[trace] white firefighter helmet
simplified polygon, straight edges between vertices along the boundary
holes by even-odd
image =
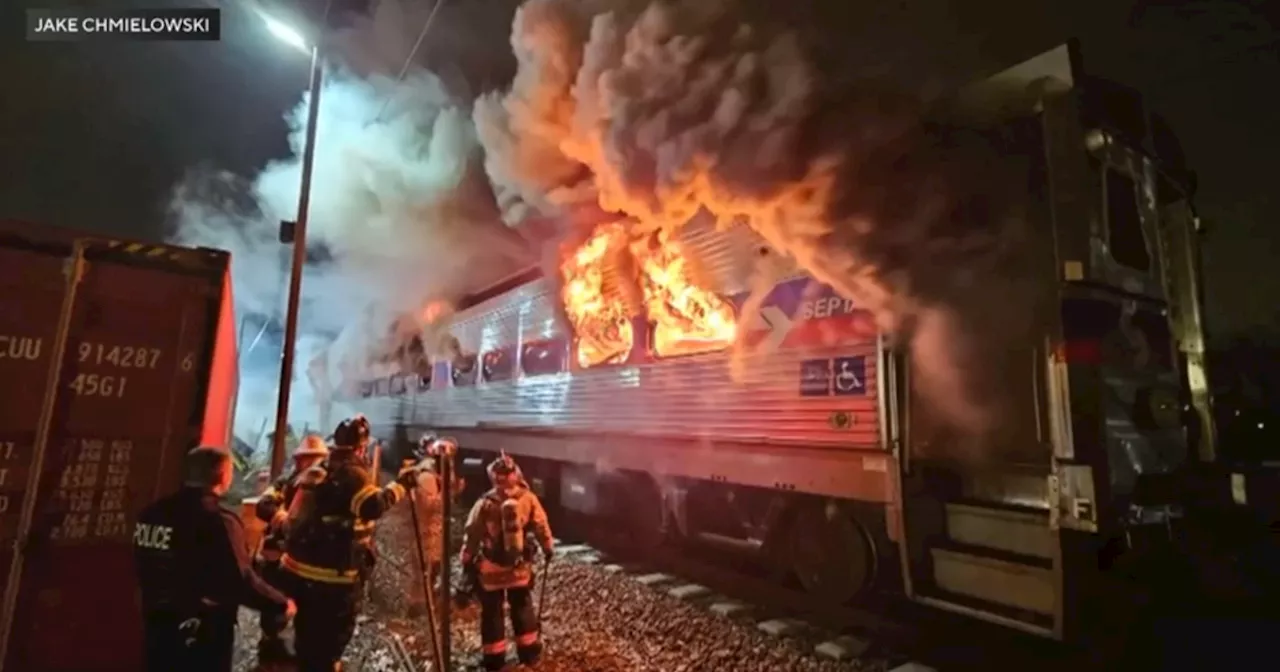
[[[293,458],[313,457],[327,457],[329,450],[324,441],[319,435],[313,434],[305,436],[293,453]]]

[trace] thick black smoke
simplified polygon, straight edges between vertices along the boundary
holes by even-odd
[[[998,427],[1007,407],[1002,379],[1019,337],[1027,330],[1033,299],[1023,291],[1027,270],[1018,258],[1025,235],[1020,174],[977,135],[926,130],[919,104],[886,88],[825,80],[796,35],[746,25],[731,4],[711,2],[605,3],[588,0],[530,0],[518,11],[511,41],[520,65],[511,91],[479,99],[474,116],[486,154],[486,167],[510,224],[529,212],[572,208],[587,202],[629,217],[636,227],[678,229],[703,209],[723,221],[744,221],[801,267],[875,313],[882,328],[910,345],[918,392],[948,424],[971,435],[987,435]]]

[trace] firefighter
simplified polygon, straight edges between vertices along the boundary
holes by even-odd
[[[454,452],[457,448],[448,440],[440,440],[431,435],[426,435],[420,441],[414,454],[420,461],[421,466],[413,498],[417,512],[418,528],[416,538],[421,540],[423,556],[427,563],[427,573],[430,585],[438,591],[440,587],[444,548],[443,539],[443,487],[440,475],[439,462],[445,452]],[[408,610],[411,617],[417,617],[425,613],[426,601],[421,581],[412,581],[410,585]],[[455,474],[451,491],[452,499],[456,501],[465,487],[465,480]]]
[[[413,500],[416,511],[418,530],[415,538],[422,544],[422,556],[427,564],[426,571],[430,585],[437,591],[443,559],[443,490],[436,463],[440,455],[440,446],[434,437],[424,435],[415,454],[421,461],[422,468],[414,487]],[[423,593],[422,581],[411,581],[409,591],[409,617],[418,617],[425,613],[428,596]]]
[[[312,467],[322,462],[329,452],[324,440],[319,435],[311,434],[306,436],[293,453],[294,469],[292,473],[276,480],[260,497],[255,509],[256,517],[268,525],[256,561],[260,574],[271,584],[283,590],[287,588],[287,582],[280,565],[280,561],[284,548],[284,523],[287,518],[288,508],[297,490],[297,483],[300,476]],[[261,621],[261,639],[259,643],[259,661],[283,660],[293,657],[280,636],[285,624],[284,614],[277,610],[273,613],[263,610]]]
[[[509,604],[518,657],[522,664],[533,665],[541,655],[538,618],[532,602],[534,547],[526,542],[526,536],[531,532],[548,561],[553,551],[552,535],[545,511],[536,495],[531,492],[514,460],[504,453],[487,469],[493,487],[472,507],[465,526],[461,565],[477,585],[481,611],[482,664],[486,670],[499,670],[504,666],[507,648],[503,618],[504,601]]]
[[[229,490],[234,472],[230,454],[223,450],[203,447],[192,450],[186,457],[184,487],[177,493],[163,498],[143,509],[136,520],[133,541],[144,615],[146,670],[231,671],[235,624],[239,606],[244,605],[265,612],[281,612],[286,620],[296,613],[294,603],[264,581],[252,568],[240,517],[220,507],[217,500]]]
[[[369,443],[370,424],[362,415],[343,421],[334,432],[333,446],[326,461],[309,469],[298,478],[298,494],[294,497],[285,523],[286,541],[280,564],[289,577],[290,594],[297,600],[299,609],[295,625],[295,646],[299,672],[330,672],[341,669],[339,661],[353,634],[363,592],[362,582],[371,569],[374,522],[405,496],[405,484],[413,485],[417,479],[417,467],[403,469],[395,482],[379,489],[365,464],[364,455]]]

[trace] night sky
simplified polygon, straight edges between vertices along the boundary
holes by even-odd
[[[877,2],[809,0],[829,24],[831,6],[840,5],[841,41],[906,70],[948,72],[1021,59],[1073,36],[1080,38],[1088,70],[1142,88],[1181,137],[1190,165],[1201,174],[1198,208],[1212,228],[1206,257],[1210,326],[1215,336],[1280,324],[1280,275],[1274,266],[1280,243],[1275,161],[1280,152],[1275,86],[1280,80],[1280,8],[1263,1],[1154,1],[1111,0],[1037,3],[1002,0],[940,0]],[[224,1],[223,40],[217,43],[29,44],[22,39],[22,8],[70,5],[200,6],[202,0],[156,0],[141,3],[27,1],[3,3],[0,54],[5,81],[0,100],[0,216],[156,240],[164,235],[164,204],[171,187],[192,166],[207,164],[247,174],[287,151],[282,113],[296,103],[306,83],[307,58],[271,38],[254,17]],[[506,34],[475,36],[501,71],[508,49]],[[457,4],[512,5],[495,0],[451,0]]]

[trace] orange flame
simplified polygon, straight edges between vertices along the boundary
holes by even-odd
[[[601,228],[585,243],[561,264],[561,272],[563,283],[562,300],[576,339],[578,364],[583,368],[624,361],[630,356],[634,343],[634,336],[630,315],[624,300],[606,286],[607,253],[619,241],[623,232],[620,226],[610,225]]]
[[[690,279],[686,260],[677,246],[671,244],[664,232],[630,241],[629,250],[637,262],[638,280],[647,316],[653,327],[652,350],[660,357],[705,353],[728,348],[737,334],[733,308],[714,293],[696,286]],[[626,360],[634,345],[634,336],[625,295],[607,286],[606,277],[610,250],[626,242],[628,235],[621,224],[611,224],[600,228],[561,265],[563,284],[562,299],[577,340],[578,362],[583,368]]]
[[[696,286],[689,276],[686,259],[677,247],[669,243],[665,232],[659,232],[654,239],[656,248],[645,244],[632,245],[641,269],[641,285],[649,319],[653,325],[653,352],[660,357],[695,354],[721,350],[732,344],[736,335],[735,313],[731,307],[714,293]]]

